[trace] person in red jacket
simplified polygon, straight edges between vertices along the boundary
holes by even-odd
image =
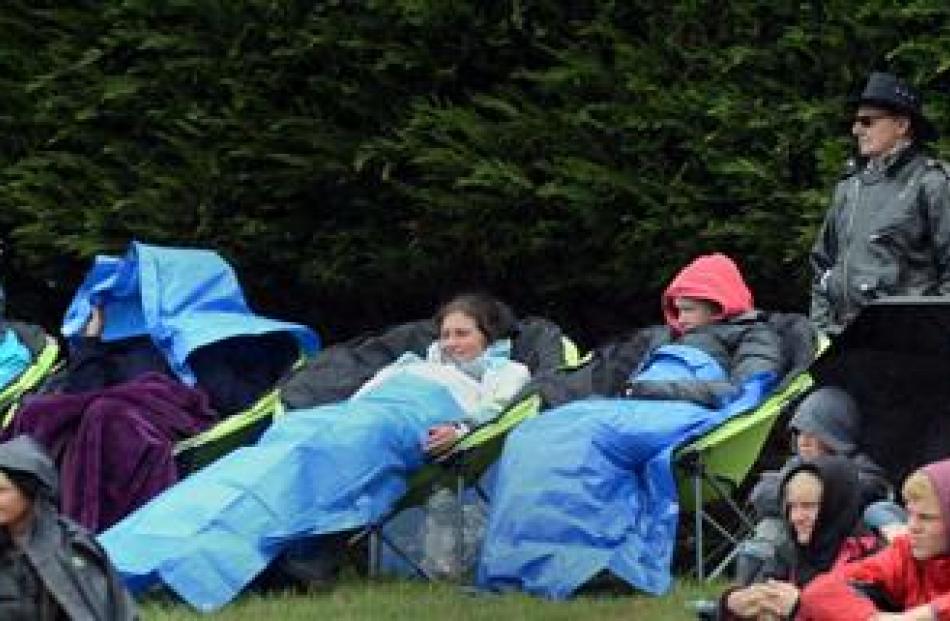
[[[912,474],[905,481],[902,492],[907,506],[909,532],[876,555],[850,565],[836,573],[819,576],[803,592],[800,604],[800,617],[810,620],[833,621],[869,621],[904,620],[950,621],[950,459],[926,465]],[[876,591],[902,612],[893,613],[881,611],[873,601],[861,593],[870,590]]]

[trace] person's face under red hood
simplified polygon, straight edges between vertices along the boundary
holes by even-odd
[[[735,263],[728,256],[717,253],[698,257],[681,270],[666,289],[662,298],[662,307],[666,322],[675,333],[681,334],[694,326],[684,322],[677,307],[677,299],[709,300],[718,307],[718,312],[712,316],[712,321],[720,321],[751,311],[754,307],[752,295]]]

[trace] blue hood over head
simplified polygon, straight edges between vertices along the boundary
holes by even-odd
[[[319,336],[308,327],[258,316],[249,308],[233,268],[218,254],[210,250],[162,247],[133,242],[123,258],[99,255],[67,309],[61,330],[64,337],[79,337],[95,306],[100,306],[106,319],[102,339],[107,342],[147,334],[165,356],[171,368],[182,381],[194,385],[195,377],[185,359],[199,347],[236,336],[250,336],[281,332],[292,334],[305,354],[311,355],[320,348]]]

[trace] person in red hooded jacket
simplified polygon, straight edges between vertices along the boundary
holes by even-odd
[[[908,514],[908,534],[898,538],[889,546],[877,554],[844,567],[839,571],[817,577],[801,594],[799,618],[818,621],[870,621],[903,620],[950,621],[950,459],[927,465],[911,474],[902,486]],[[901,612],[885,612],[881,608],[895,609]],[[875,598],[866,597],[864,593],[877,594]]]
[[[713,357],[730,376],[726,381],[699,381],[633,380],[626,387],[623,395],[634,398],[685,400],[712,407],[720,406],[734,397],[741,382],[755,373],[772,372],[781,377],[782,353],[780,337],[761,312],[754,308],[752,295],[735,263],[722,253],[699,256],[681,269],[663,293],[661,302],[667,329],[659,331],[660,341],[650,348],[669,342],[698,348]]]

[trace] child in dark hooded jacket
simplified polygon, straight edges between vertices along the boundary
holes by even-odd
[[[868,556],[881,547],[881,541],[861,523],[862,503],[857,470],[853,461],[841,456],[819,456],[809,461],[802,461],[787,471],[779,486],[782,509],[782,524],[790,536],[765,562],[755,584],[728,589],[721,598],[719,618],[728,621],[735,619],[800,619],[796,612],[800,589],[822,572],[835,571],[849,563]]]

